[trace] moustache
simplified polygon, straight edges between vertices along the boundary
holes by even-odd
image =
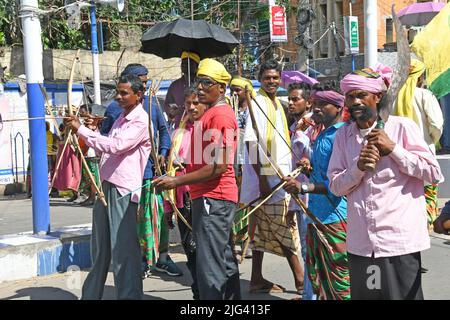
[[[349,107],[348,106],[349,112],[358,111],[364,111],[367,107],[365,105],[361,105],[360,104],[356,105],[353,105]]]
[[[352,120],[356,120],[365,121],[369,120],[374,117],[374,113],[372,109],[364,105],[357,104],[359,105],[353,105],[348,108],[351,116]],[[361,111],[361,113],[359,116],[355,117],[353,113],[357,111]]]

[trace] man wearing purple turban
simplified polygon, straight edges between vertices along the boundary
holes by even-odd
[[[331,192],[337,196],[346,196],[348,203],[347,247],[349,264],[351,293],[352,299],[423,299],[421,284],[421,251],[430,248],[430,242],[427,229],[427,215],[423,190],[424,181],[434,183],[440,180],[441,174],[440,167],[423,138],[418,126],[411,120],[407,118],[392,116],[386,121],[384,130],[375,128],[378,116],[378,106],[389,85],[389,68],[369,69],[360,70],[346,76],[341,82],[341,88],[345,95],[345,102],[349,109],[352,121],[340,128],[337,133],[328,171]]]
[[[312,146],[310,182],[306,184],[290,177],[284,178],[287,182],[285,189],[290,193],[310,193],[308,205],[310,209],[322,223],[338,233],[345,239],[346,231],[347,202],[345,197],[333,195],[329,190],[329,182],[326,175],[329,164],[336,132],[345,124],[341,119],[344,105],[344,95],[325,87],[319,88],[315,87],[311,95],[313,113],[312,118],[316,124],[322,124],[324,128],[320,133]],[[350,300],[350,289],[348,263],[345,241],[336,237],[332,234],[327,232],[319,232],[311,219],[307,218],[306,253],[305,269],[310,280],[315,294],[319,296],[321,300]],[[303,163],[308,167],[309,163]]]

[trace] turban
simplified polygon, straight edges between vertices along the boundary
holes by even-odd
[[[335,91],[329,90],[325,91],[317,90],[318,91],[313,91],[310,98],[316,101],[323,101],[339,107],[344,107],[344,103],[345,97],[341,94]]]
[[[198,63],[197,64],[200,62],[200,58],[199,55],[193,52],[182,51],[181,59],[184,59],[189,58],[194,61]]]
[[[227,85],[231,79],[231,75],[227,71],[223,64],[213,59],[208,58],[202,60],[199,64],[197,74],[197,76],[204,75],[202,76],[207,76],[211,78],[220,83]]]
[[[394,114],[398,116],[402,116],[410,118],[418,124],[420,124],[419,117],[414,110],[413,105],[414,92],[419,78],[425,71],[425,65],[420,61],[412,58],[410,67],[409,76],[406,82],[400,90],[397,99]]]
[[[132,65],[127,65],[123,71],[122,70],[121,76],[132,75],[140,76],[149,74],[148,73],[148,69],[144,66],[140,64],[130,64]]]
[[[241,77],[235,77],[231,80],[230,87],[235,86],[240,87],[244,89],[247,87],[250,90],[252,97],[256,97],[256,93],[253,87],[252,82],[248,79]]]
[[[340,86],[343,93],[346,94],[351,91],[356,90],[362,90],[367,91],[371,93],[377,93],[385,91],[389,86],[391,82],[392,74],[393,70],[389,67],[379,63],[373,68],[367,68],[355,71],[345,76],[341,81]]]

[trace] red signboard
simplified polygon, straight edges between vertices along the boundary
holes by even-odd
[[[282,42],[287,41],[287,25],[286,21],[285,8],[282,6],[270,6],[271,20],[270,26],[271,36],[271,41],[278,42]]]

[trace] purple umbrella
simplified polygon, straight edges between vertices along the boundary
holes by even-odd
[[[319,82],[315,79],[306,75],[299,71],[282,71],[281,76],[281,86],[287,89],[288,85],[292,83],[300,83],[304,82],[310,85],[313,85]]]
[[[398,16],[400,20],[403,25],[414,26],[423,26],[428,24],[439,12],[445,5],[445,3],[427,2],[423,2],[419,3],[415,3],[404,8],[398,12]]]

